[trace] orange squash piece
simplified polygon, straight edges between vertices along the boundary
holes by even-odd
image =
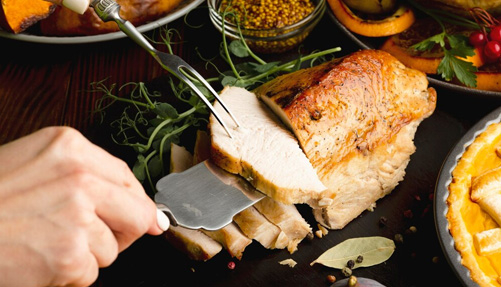
[[[336,17],[346,28],[352,32],[363,36],[372,37],[381,37],[393,35],[402,32],[411,26],[415,20],[415,16],[413,10],[404,5],[400,5],[394,13],[386,18],[375,20],[361,18],[355,13],[341,0],[327,0],[333,13]]]
[[[39,21],[49,16],[53,12],[56,7],[56,5],[52,3],[40,0],[0,0],[0,27],[9,32],[16,33],[20,33]]]

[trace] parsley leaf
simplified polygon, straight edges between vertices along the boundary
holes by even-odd
[[[431,50],[436,44],[440,45],[444,53],[444,55],[437,69],[437,73],[441,75],[441,77],[447,81],[450,81],[454,78],[469,87],[476,87],[476,75],[473,73],[477,71],[477,69],[472,63],[464,60],[468,56],[473,56],[475,53],[473,47],[469,46],[467,37],[460,34],[449,35],[444,30],[444,32],[434,35],[410,47],[419,51],[424,51]]]

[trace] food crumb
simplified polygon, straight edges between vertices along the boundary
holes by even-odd
[[[192,266],[190,269],[194,274],[195,270]]]
[[[439,257],[437,256],[435,256],[432,258],[432,262],[436,264],[439,262]]]
[[[292,259],[286,259],[279,262],[279,264],[283,265],[287,265],[292,268],[298,263]]]
[[[318,238],[322,238],[323,236],[323,234],[321,230],[317,230],[316,229],[315,234]]]
[[[318,229],[321,231],[323,236],[327,235],[328,234],[328,230],[323,226],[319,224],[317,224]]]

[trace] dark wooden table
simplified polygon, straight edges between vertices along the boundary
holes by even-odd
[[[412,157],[404,180],[392,194],[380,200],[375,212],[366,212],[342,230],[330,232],[325,238],[302,242],[297,252],[291,255],[285,250],[275,251],[265,250],[256,243],[250,244],[234,270],[227,269],[227,263],[232,260],[224,251],[206,263],[189,261],[161,237],[144,236],[123,253],[112,266],[102,269],[96,286],[328,286],[327,275],[332,274],[339,278],[344,278],[340,271],[318,265],[310,266],[311,262],[327,249],[347,238],[377,235],[393,238],[397,233],[404,234],[404,244],[398,244],[395,253],[388,261],[377,266],[354,270],[356,276],[373,278],[388,286],[441,286],[437,280],[448,282],[446,286],[461,286],[443,253],[436,233],[432,209],[434,186],[442,163],[451,147],[475,122],[500,105],[500,99],[478,97],[438,88],[438,104],[436,112],[419,127],[415,140],[417,151]],[[91,112],[99,95],[89,91],[91,82],[107,79],[108,83],[149,82],[166,74],[146,52],[127,38],[110,41],[85,44],[41,44],[0,38],[0,72],[0,145],[47,126],[56,125],[68,125],[80,130],[95,142],[104,146],[112,153],[119,155],[107,135],[107,127],[99,124]],[[168,25],[179,31],[183,38],[183,44],[174,46],[175,52],[206,76],[214,72],[205,70],[204,61],[197,56],[197,50],[206,58],[215,57],[221,37],[209,20],[207,10],[204,4],[190,14],[191,24],[204,24],[199,28],[189,27],[182,18]],[[359,48],[334,26],[327,14],[303,45],[305,51],[341,46],[343,50],[338,56],[353,52]],[[279,265],[280,260],[292,258],[299,263],[295,268]],[[265,56],[270,59],[294,56],[295,50],[287,54]],[[377,224],[382,215],[389,220],[383,228]],[[405,234],[410,225],[418,228],[416,234]],[[306,209],[304,216],[316,226]],[[405,216],[411,210],[413,217]]]

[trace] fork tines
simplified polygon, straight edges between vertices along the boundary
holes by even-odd
[[[204,78],[194,69],[182,60],[182,59],[178,59],[184,63],[178,66],[176,75],[192,89],[207,106],[211,112],[218,121],[223,127],[231,139],[233,137],[229,129],[223,120],[221,116],[214,108],[204,95],[184,73],[186,72],[180,68],[188,70],[204,87],[208,89],[223,108],[229,115],[237,127],[241,126],[231,111],[225,104],[219,96],[218,94]]]

